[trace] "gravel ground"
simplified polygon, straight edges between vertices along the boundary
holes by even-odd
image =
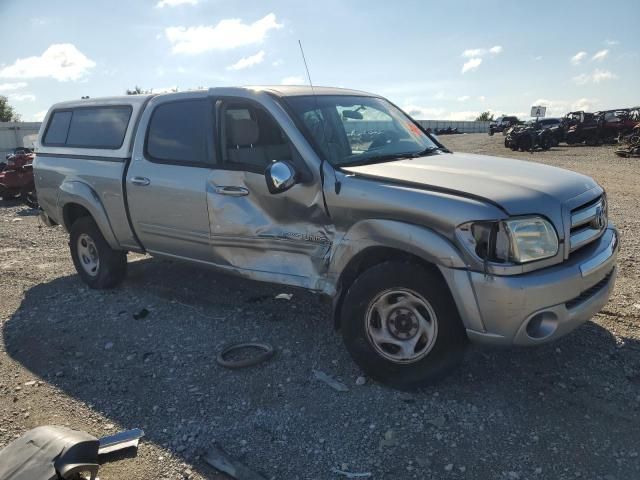
[[[416,394],[401,393],[368,381],[361,385],[360,375],[331,326],[328,309],[310,293],[228,277],[183,264],[131,254],[129,277],[121,288],[111,291],[88,290],[73,271],[64,230],[40,226],[34,212],[15,203],[0,202],[0,448],[30,428],[44,424],[66,425],[99,436],[139,426],[147,433],[136,457],[101,466],[101,479],[225,478],[204,464],[202,457],[214,442],[269,479],[345,479],[333,469],[371,474],[371,478],[496,479],[640,479],[640,270],[638,266],[640,193],[637,160],[616,158],[611,147],[558,147],[544,153],[513,153],[502,146],[503,136],[461,135],[441,138],[453,150],[518,157],[580,171],[596,178],[609,192],[611,215],[623,234],[619,277],[613,297],[600,315],[557,343],[533,349],[470,349],[464,365],[439,384]],[[226,341],[259,340],[272,343],[278,349],[272,361],[241,371],[224,370],[215,363],[215,355]],[[349,391],[339,392],[312,378],[316,368],[347,384]],[[291,300],[274,299],[282,292],[294,294]],[[150,313],[144,318],[133,318],[144,308]]]

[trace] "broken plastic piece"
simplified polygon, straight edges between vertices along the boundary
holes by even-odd
[[[221,448],[214,445],[206,455],[205,460],[211,466],[237,480],[266,480],[264,477],[256,473],[240,462],[232,458]]]

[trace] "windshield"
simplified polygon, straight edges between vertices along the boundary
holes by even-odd
[[[372,97],[350,96],[322,96],[314,96],[289,97],[285,99],[321,151],[317,154],[324,156],[333,166],[342,166],[381,162],[397,159],[425,155],[438,149],[437,145],[401,111],[383,99]]]

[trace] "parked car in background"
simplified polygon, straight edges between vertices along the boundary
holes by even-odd
[[[564,141],[569,145],[585,143],[591,146],[597,145],[601,142],[602,126],[601,115],[582,111],[570,112],[562,118],[562,123],[564,130]]]
[[[358,91],[322,87],[276,86],[272,87],[224,88],[159,95],[139,95],[58,103],[48,111],[39,133],[35,171],[39,200],[47,220],[63,225],[70,233],[70,253],[79,276],[91,288],[113,288],[125,279],[128,251],[186,261],[250,279],[306,288],[331,301],[334,320],[353,359],[368,376],[401,388],[416,388],[442,376],[461,360],[467,340],[490,345],[539,345],[563,336],[592,317],[606,304],[615,283],[619,233],[608,219],[607,198],[601,186],[587,176],[537,163],[449,151],[410,117],[382,97]],[[367,119],[378,125],[370,136],[348,134]]]
[[[5,163],[0,171],[0,198],[3,200],[12,200],[18,197],[25,203],[33,208],[37,207],[37,198],[35,188],[33,173],[33,161],[35,156],[32,150],[28,148],[20,147],[13,150],[13,153],[7,154]]]
[[[636,108],[610,110],[597,112],[593,115],[600,117],[601,125],[601,137],[605,143],[614,143],[618,139],[630,134],[637,125],[640,124],[640,107],[634,107]]]
[[[505,147],[522,151],[547,150],[558,144],[556,140],[555,133],[552,129],[557,128],[561,123],[559,119],[552,118],[537,119],[530,120],[521,125],[510,128],[505,138]]]
[[[501,116],[494,121],[490,123],[489,128],[489,135],[491,136],[498,132],[503,132],[510,127],[519,123],[518,117],[514,116]]]

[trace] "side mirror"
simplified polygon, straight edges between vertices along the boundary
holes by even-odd
[[[297,175],[293,165],[286,161],[275,161],[267,166],[265,173],[266,182],[269,192],[273,194],[277,194],[286,191],[295,185],[297,180]]]

